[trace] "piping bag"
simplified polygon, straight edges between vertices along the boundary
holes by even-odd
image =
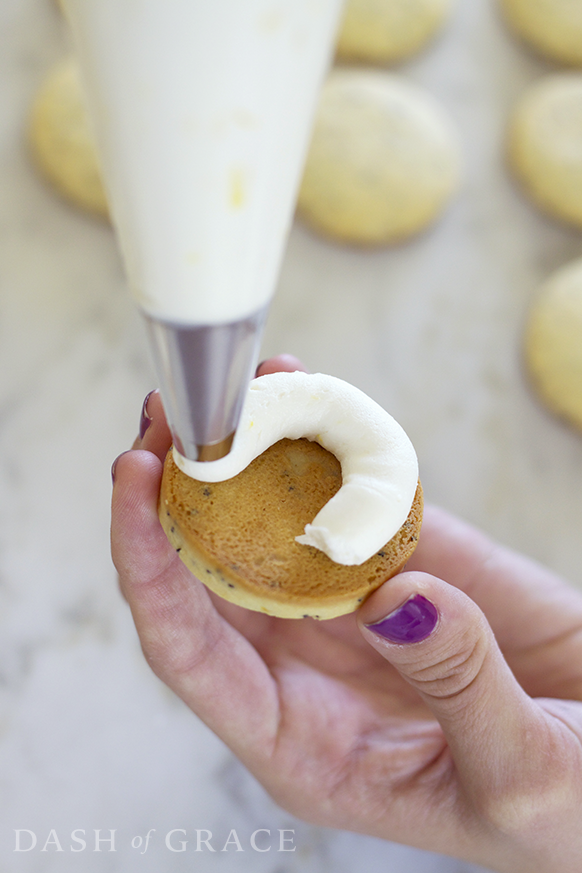
[[[275,289],[320,89],[330,58],[343,0],[64,0],[78,56],[112,216],[133,295],[146,318],[163,404],[177,450],[191,460],[214,461],[229,453],[249,382],[254,374],[267,310]]]

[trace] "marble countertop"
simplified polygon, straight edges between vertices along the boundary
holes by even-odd
[[[65,50],[67,34],[52,0],[3,0],[0,9],[0,615],[0,868],[8,873],[199,871],[347,873],[370,868],[411,873],[469,873],[469,865],[371,839],[309,827],[277,808],[216,738],[147,670],[127,609],[118,592],[108,546],[110,463],[134,439],[143,395],[154,385],[142,325],[127,293],[112,230],[59,201],[30,168],[24,136],[27,109],[44,72]],[[298,225],[293,229],[264,344],[264,355],[286,350],[302,356],[309,368],[344,377],[372,395],[404,425],[418,449],[425,495],[580,583],[582,511],[582,438],[542,409],[527,387],[521,365],[520,338],[527,306],[544,276],[580,253],[580,234],[543,219],[515,190],[502,163],[503,133],[509,110],[525,85],[549,69],[513,42],[498,19],[493,0],[459,0],[441,39],[401,71],[431,90],[446,105],[460,129],[465,151],[465,183],[445,217],[429,232],[398,249],[364,252],[329,244]],[[295,852],[254,852],[249,845],[250,834],[258,829],[295,829]],[[246,851],[192,853],[195,830],[208,829],[220,849],[234,827]],[[186,829],[191,840],[185,852],[171,852],[163,838],[172,829]],[[21,847],[30,851],[15,852],[15,829],[21,829]],[[115,829],[115,852],[105,841]]]

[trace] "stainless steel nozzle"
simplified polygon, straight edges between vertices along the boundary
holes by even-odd
[[[210,461],[224,457],[230,450],[239,420],[248,384],[254,375],[266,314],[266,307],[246,318],[226,324],[185,326],[154,319],[146,315],[163,404],[176,448],[182,455],[191,460]]]

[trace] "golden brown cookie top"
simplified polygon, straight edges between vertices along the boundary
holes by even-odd
[[[392,540],[374,556],[360,566],[346,566],[335,563],[318,549],[297,543],[295,539],[323,506],[339,489],[342,481],[340,464],[334,456],[318,444],[305,439],[295,440],[284,439],[272,446],[235,478],[217,483],[200,482],[185,475],[176,466],[171,453],[166,458],[160,500],[160,519],[171,541],[184,552],[194,555],[212,578],[203,578],[215,591],[242,605],[260,609],[259,603],[264,601],[266,613],[281,614],[272,611],[272,603],[292,605],[298,618],[304,614],[316,616],[345,602],[351,606],[333,614],[351,611],[376,587],[400,569],[415,549],[422,517],[422,493],[419,487],[408,519]],[[221,575],[224,583],[223,590],[216,581]]]

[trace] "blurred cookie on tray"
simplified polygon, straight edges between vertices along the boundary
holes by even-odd
[[[384,64],[396,63],[420,51],[435,36],[451,11],[453,0],[347,0],[337,43],[337,55],[340,60]]]
[[[510,121],[508,135],[508,155],[511,168],[525,191],[537,206],[554,217],[582,228],[582,73],[566,72],[545,76],[529,87],[522,96]]]
[[[537,393],[550,410],[582,430],[582,259],[577,259],[556,271],[542,287],[530,310],[525,333],[525,354],[527,367]]]
[[[64,198],[83,209],[103,217],[108,217],[107,198],[102,184],[98,158],[85,107],[78,66],[73,56],[63,59],[49,71],[35,98],[30,115],[29,134],[31,152],[35,164],[43,176]]]
[[[461,174],[461,150],[455,129],[444,109],[429,93],[401,77],[384,71],[335,68],[324,85],[298,199],[298,216],[315,229],[332,239],[360,245],[383,245],[406,239],[424,229],[438,218],[457,189]]]
[[[552,60],[571,66],[582,66],[582,0],[499,0],[501,10],[505,19],[511,30],[527,44],[540,54]]]

